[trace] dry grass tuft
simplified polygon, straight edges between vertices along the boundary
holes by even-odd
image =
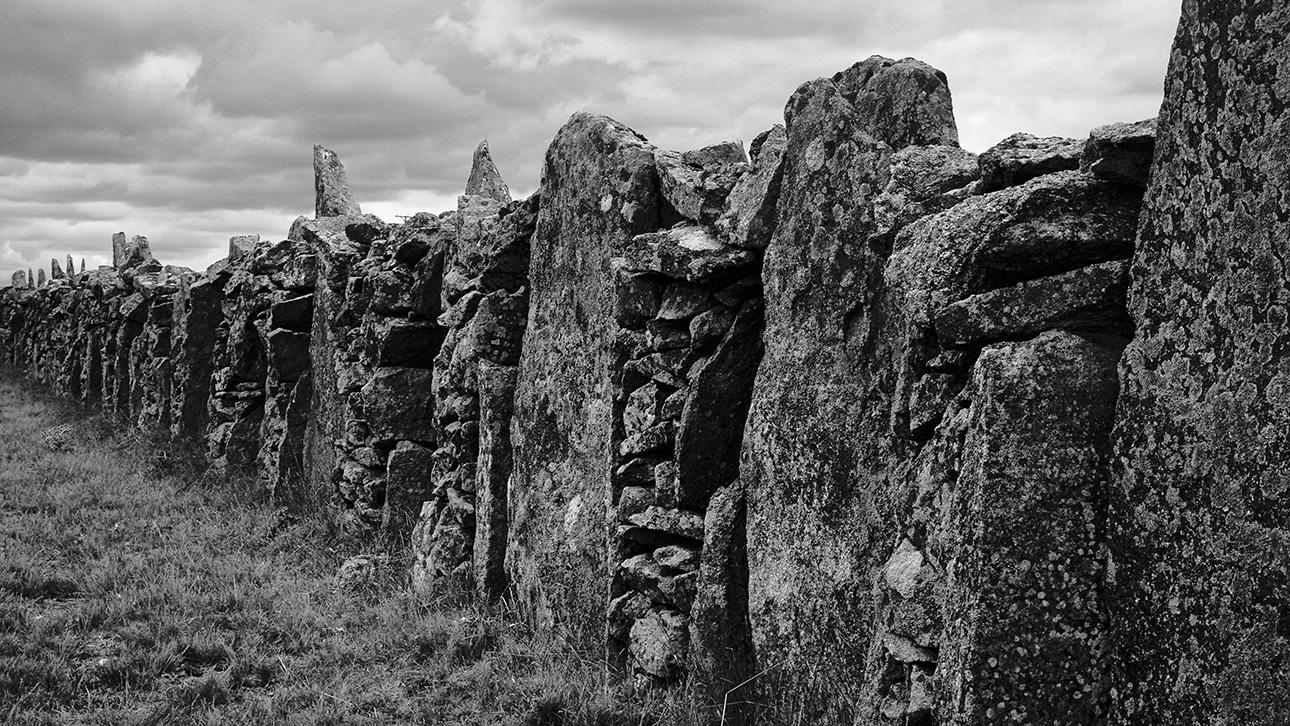
[[[609,674],[601,658],[578,654],[543,633],[530,632],[505,604],[491,610],[463,604],[460,598],[420,599],[407,589],[403,549],[346,535],[311,506],[292,511],[268,500],[249,480],[207,472],[199,455],[38,395],[12,375],[0,372],[0,724],[47,725],[478,724],[541,726],[603,726],[702,723],[699,713],[672,694],[633,694]],[[335,586],[340,563],[360,553],[388,560],[360,593]],[[70,422],[69,446],[45,445],[45,431]]]

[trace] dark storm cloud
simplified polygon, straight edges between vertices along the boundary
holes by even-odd
[[[730,138],[747,139],[780,119],[784,102],[798,83],[836,71],[873,53],[919,57],[948,72],[965,147],[978,151],[1014,130],[1081,135],[1098,123],[1151,116],[1157,106],[1178,0],[901,1],[821,0],[810,5],[742,0],[708,3],[667,0],[401,0],[376,3],[329,0],[96,0],[5,0],[0,12],[0,194],[0,270],[47,264],[48,257],[70,254],[104,263],[112,231],[149,234],[161,259],[200,268],[224,253],[231,233],[283,234],[295,214],[312,210],[311,145],[319,141],[338,150],[364,209],[386,216],[449,208],[462,187],[475,143],[487,136],[500,169],[517,194],[535,189],[545,146],[570,113],[584,109],[617,117],[663,146],[688,147]]]

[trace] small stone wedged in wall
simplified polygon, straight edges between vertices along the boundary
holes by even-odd
[[[748,170],[747,158],[739,142],[725,142],[689,152],[655,150],[655,163],[659,177],[661,198],[668,204],[662,213],[662,222],[666,225],[674,214],[681,219],[704,224],[712,224],[722,214],[726,200],[735,184]]]
[[[777,124],[755,139],[751,148],[752,167],[736,181],[725,198],[725,208],[713,226],[725,241],[739,247],[762,249],[768,244],[774,225],[775,208],[779,196],[786,139],[783,125]]]
[[[1018,185],[1038,176],[1058,172],[1078,169],[1085,145],[1080,140],[1058,137],[1038,137],[1025,133],[1015,133],[979,155],[980,183],[976,189],[980,194]]]
[[[1050,329],[1067,328],[1106,333],[1127,338],[1133,330],[1125,309],[1128,278],[1128,260],[1119,260],[1092,265],[1056,276],[1046,277],[972,296],[943,308],[934,315],[933,327],[941,345],[948,347],[963,346],[1031,336]]]
[[[1148,185],[1155,146],[1155,118],[1133,123],[1119,123],[1106,125],[1093,129],[1084,145],[1080,160],[1080,169],[1104,180],[1134,185],[1145,189]]]
[[[890,161],[890,176],[887,184],[875,201],[873,212],[876,224],[875,243],[888,248],[893,246],[898,235],[905,227],[923,217],[949,208],[957,204],[976,189],[974,183],[981,177],[977,155],[955,146],[930,145],[908,147],[893,154]]]

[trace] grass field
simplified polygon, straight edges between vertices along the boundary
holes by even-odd
[[[9,373],[0,372],[0,724],[238,724],[522,724],[527,725],[686,724],[698,718],[665,695],[630,694],[609,677],[600,659],[578,655],[541,633],[530,632],[501,608],[489,612],[450,601],[424,602],[406,590],[406,565],[395,556],[364,588],[338,589],[335,575],[340,564],[365,546],[334,531],[322,514],[301,513],[293,524],[245,482],[213,476],[161,443],[37,393]],[[46,430],[70,422],[70,447],[47,444]]]

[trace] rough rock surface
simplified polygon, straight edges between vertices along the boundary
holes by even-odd
[[[155,261],[143,237],[114,238],[114,265],[18,272],[0,293],[0,363],[119,422],[206,443],[212,465],[248,468],[275,497],[325,506],[338,523],[385,553],[350,561],[337,583],[361,591],[390,578],[407,542],[417,589],[513,603],[531,622],[606,655],[612,672],[641,688],[689,688],[697,708],[728,723],[959,724],[1281,724],[1290,712],[1284,452],[1290,451],[1282,353],[1290,291],[1281,248],[1290,236],[1286,122],[1289,11],[1284,4],[1186,2],[1154,153],[1152,122],[1097,127],[1084,142],[1016,136],[978,158],[958,148],[945,77],[919,61],[872,58],[793,93],[780,126],[741,146],[729,142],[682,153],[661,151],[611,119],[575,114],[548,150],[541,194],[513,202],[483,145],[455,210],[389,223],[357,213],[333,155],[318,152],[316,219],[297,218],[284,241],[232,237],[227,257],[199,273]]]
[[[313,160],[315,179],[316,205],[315,212],[316,218],[361,215],[361,209],[352,197],[344,168],[335,152],[320,145],[314,145]]]
[[[519,601],[541,623],[557,622],[579,642],[599,645],[603,636],[603,615],[607,610],[607,540],[612,426],[611,359],[614,307],[609,263],[614,245],[659,228],[658,193],[653,148],[640,136],[611,119],[581,113],[573,116],[557,134],[546,155],[540,192],[542,203],[532,244],[530,312],[520,362],[515,407],[513,494],[507,567]]]
[[[1067,327],[1111,333],[1126,337],[1131,333],[1131,324],[1126,313],[1127,261],[1112,261],[975,295],[947,306],[934,315],[933,325],[939,342],[946,346],[959,346],[1030,336],[1049,329]]]
[[[1080,169],[1091,173],[1096,177],[1104,180],[1128,184],[1143,188],[1147,187],[1154,153],[1156,118],[1134,123],[1119,123],[1102,126],[1094,129],[1085,143],[1080,160]]]
[[[1290,714],[1290,640],[1290,557],[1286,553],[1290,432],[1284,340],[1290,332],[1285,244],[1290,235],[1290,146],[1285,109],[1290,101],[1290,10],[1284,2],[1205,3],[1185,1],[1166,83],[1166,100],[1158,120],[1156,157],[1133,264],[1129,305],[1137,330],[1122,362],[1122,392],[1116,427],[1115,483],[1111,489],[1109,610],[1114,667],[1111,724],[1280,723]]]
[[[764,249],[769,242],[774,226],[776,205],[780,191],[786,135],[784,127],[778,124],[757,138],[750,171],[738,178],[726,197],[726,207],[715,223],[715,227],[729,244],[741,247]]]
[[[873,57],[832,77],[805,84],[790,98],[785,110],[787,137],[777,228],[767,249],[763,275],[766,296],[765,353],[752,396],[740,474],[748,500],[749,611],[758,663],[776,663],[775,673],[764,676],[762,694],[779,708],[808,720],[849,721],[860,713],[865,651],[846,644],[867,640],[874,614],[867,571],[878,563],[873,528],[885,476],[878,431],[885,429],[886,411],[867,392],[875,387],[870,362],[879,328],[872,311],[881,293],[884,257],[867,242],[876,232],[871,212],[877,192],[887,185],[891,155],[909,145],[957,145],[949,92],[943,74],[923,63]],[[815,565],[801,566],[808,551]]]
[[[937,671],[943,675],[938,711],[948,722],[967,724],[1026,723],[1098,724],[1103,687],[1105,622],[1102,615],[1100,525],[1105,515],[1106,464],[1117,391],[1116,363],[1121,349],[1067,333],[1052,330],[1024,342],[989,345],[981,353],[964,396],[969,402],[958,478],[946,506],[946,525],[939,547],[931,551],[947,570]],[[925,655],[910,658],[893,649],[895,659],[926,663]]]
[[[1080,140],[1057,137],[1038,137],[1025,133],[1017,133],[1006,138],[980,155],[979,160],[981,176],[978,191],[983,193],[1017,185],[1035,177],[1060,171],[1079,169],[1084,144]]]
[[[445,331],[432,365],[436,439],[429,495],[421,508],[412,539],[414,586],[423,593],[476,588],[490,601],[502,596],[506,587],[505,556],[507,544],[509,502],[507,490],[512,463],[510,435],[517,366],[528,313],[528,260],[540,197],[504,203],[470,194],[474,182],[467,182],[467,194],[459,199],[457,233],[450,250],[444,295],[447,307],[437,320]],[[489,159],[478,157],[470,180],[493,178],[504,188]]]
[[[741,145],[733,141],[683,153],[659,150],[655,152],[655,162],[658,174],[661,195],[667,206],[663,214],[674,213],[689,221],[710,224],[722,213],[726,199],[737,182],[747,169],[747,160]]]
[[[471,171],[464,192],[465,196],[480,196],[487,197],[501,203],[508,203],[512,200],[509,190],[497,169],[490,153],[487,141],[481,141],[474,152]]]

